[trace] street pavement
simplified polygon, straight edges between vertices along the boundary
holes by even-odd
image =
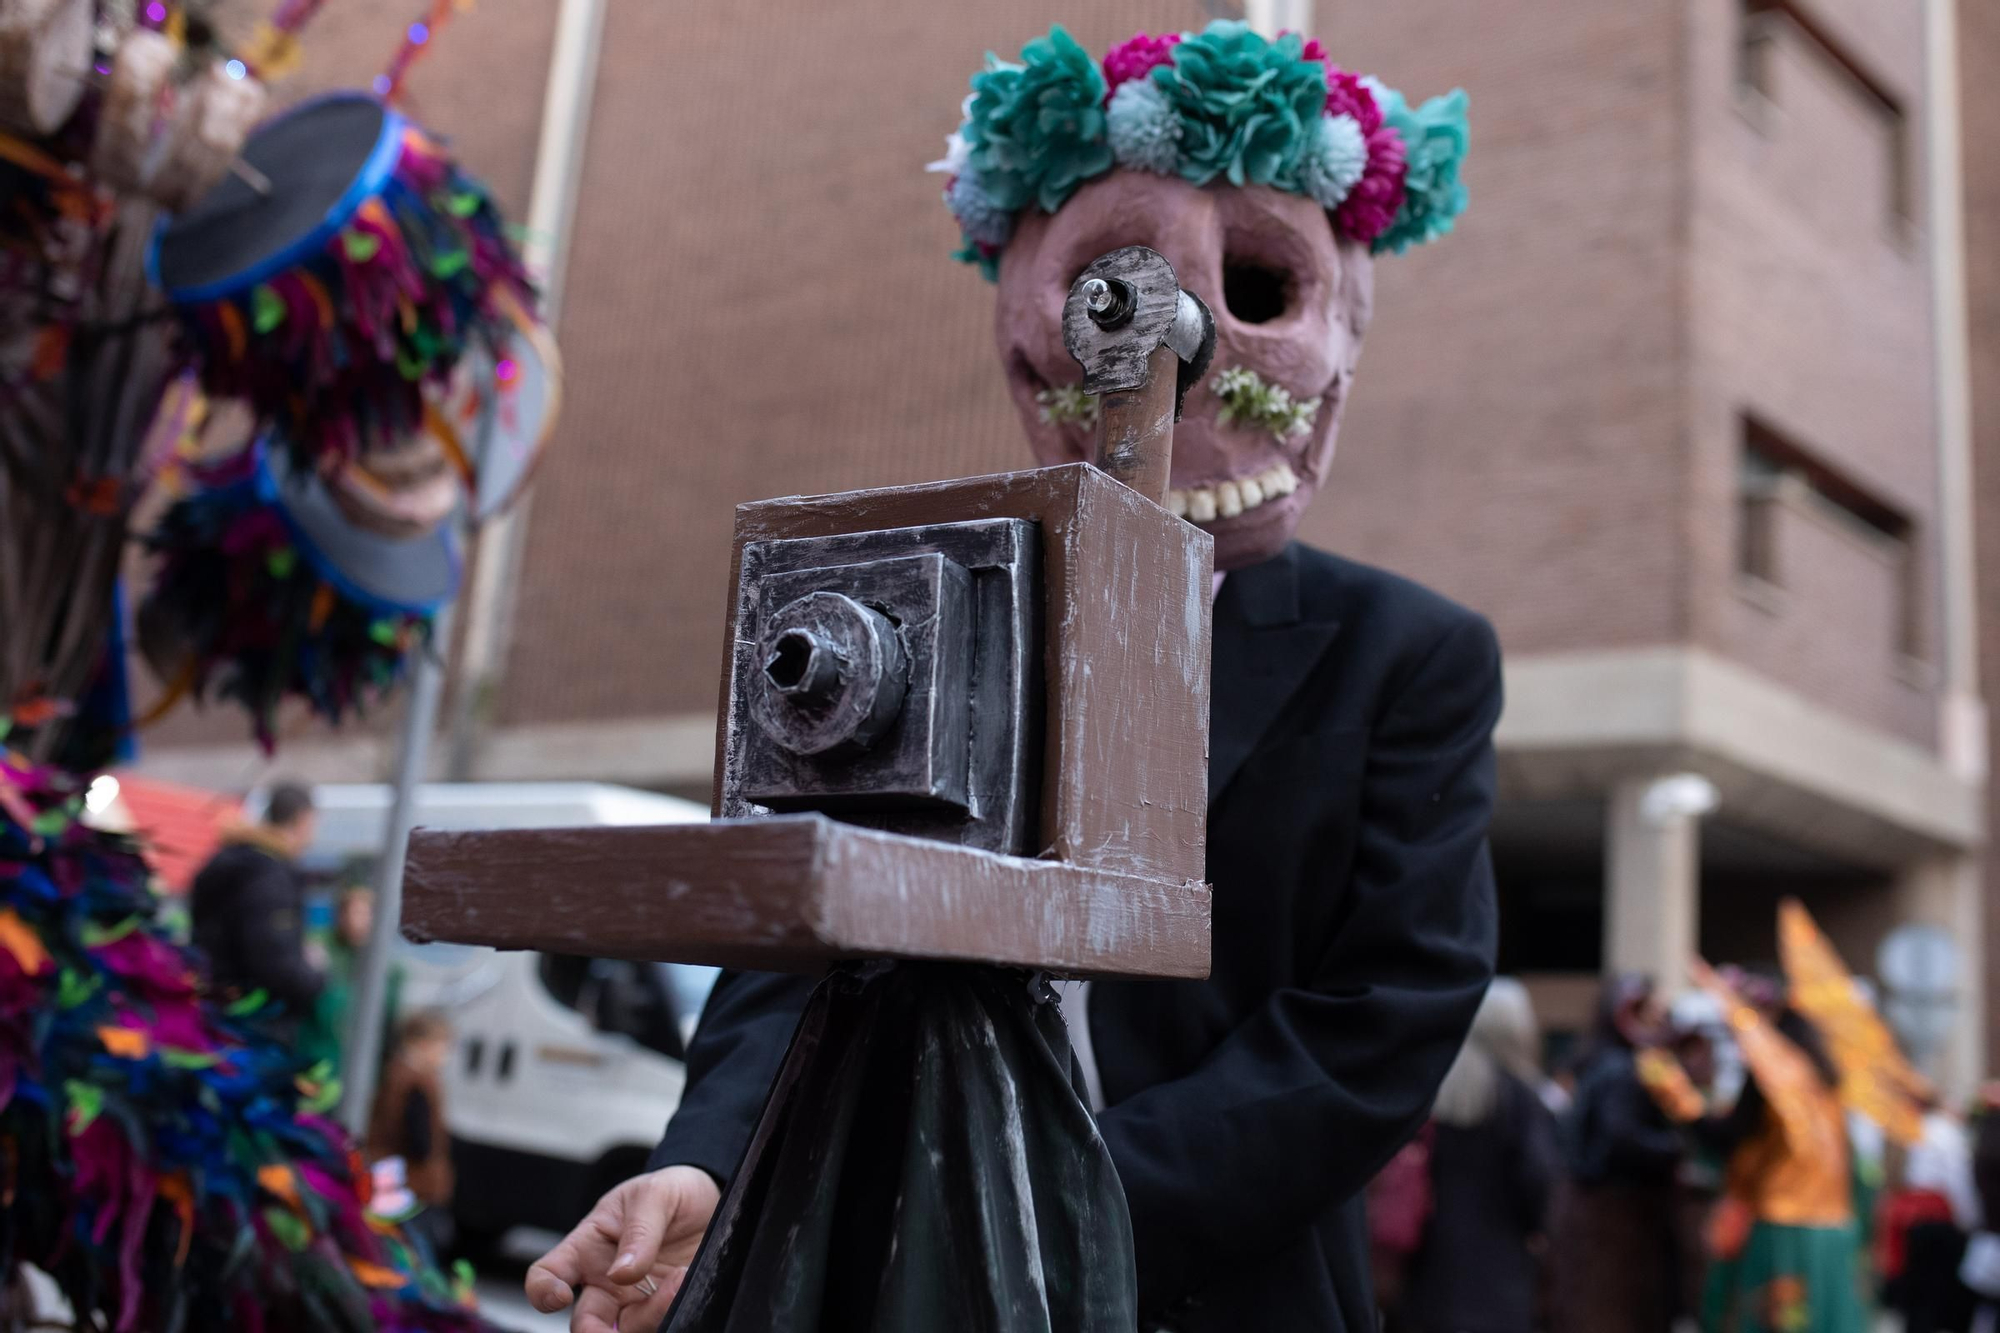
[[[535,1311],[525,1298],[523,1284],[526,1267],[560,1239],[559,1234],[528,1228],[515,1228],[503,1238],[498,1255],[478,1273],[475,1289],[481,1313],[499,1327],[518,1333],[561,1333],[568,1328],[568,1312],[552,1316]]]
[[[494,1324],[513,1333],[561,1333],[569,1327],[567,1314],[549,1315],[536,1312],[523,1295],[521,1270],[511,1268],[505,1272],[497,1271],[481,1274],[476,1284],[480,1312]]]

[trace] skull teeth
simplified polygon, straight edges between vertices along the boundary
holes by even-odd
[[[1169,490],[1166,507],[1174,514],[1198,524],[1236,517],[1263,504],[1294,492],[1299,481],[1288,463],[1281,462],[1249,477],[1225,481],[1215,485]]]

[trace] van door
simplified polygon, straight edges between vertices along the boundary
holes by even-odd
[[[519,1000],[526,970],[523,955],[493,953],[477,973],[429,1002],[428,1007],[438,1007],[448,1015],[454,1030],[454,1051],[444,1075],[447,1126],[454,1137],[484,1144],[505,1139],[510,1124],[504,1098],[497,1095],[505,1083],[505,1050],[519,1027]]]
[[[684,1087],[683,1045],[670,1002],[648,963],[544,954],[535,956],[535,982],[522,989],[520,1021],[519,1072],[507,1095],[521,1117],[520,1133],[543,1145],[543,1150],[588,1166],[596,1176],[623,1166],[635,1171],[656,1143]]]

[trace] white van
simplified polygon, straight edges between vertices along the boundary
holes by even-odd
[[[455,1049],[445,1077],[446,1120],[453,1142],[456,1183],[452,1210],[465,1248],[476,1251],[516,1225],[567,1231],[609,1186],[638,1172],[676,1106],[684,1083],[683,1055],[716,969],[403,942],[395,959],[402,972],[400,1008],[441,1008],[453,1022]],[[691,802],[632,789],[592,783],[464,783],[420,786],[415,822],[418,827],[457,830],[706,821],[708,810]],[[319,824],[307,862],[330,867],[380,853],[389,795],[383,786],[327,784],[314,789]]]

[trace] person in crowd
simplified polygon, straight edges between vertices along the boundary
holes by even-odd
[[[304,882],[297,863],[313,839],[315,825],[312,795],[306,787],[282,782],[271,789],[261,821],[230,830],[219,850],[196,875],[189,894],[193,944],[206,957],[209,986],[224,996],[247,996],[261,991],[269,1001],[262,1020],[289,1040],[311,1013],[324,985],[323,977],[307,958],[304,925]]]
[[[2000,1233],[1994,1229],[2000,1226],[2000,1082],[1988,1082],[1982,1087],[1973,1128],[1973,1177],[1980,1210],[1980,1223],[1968,1241],[1958,1275],[1974,1301],[1972,1333],[2000,1333]]]
[[[1493,1012],[1486,1020],[1491,1053],[1509,1073],[1528,1086],[1552,1115],[1560,1117],[1568,1108],[1571,1094],[1545,1072],[1541,1030],[1527,986],[1514,977],[1497,977],[1490,986],[1482,1005],[1491,1005]]]
[[[1554,1119],[1524,1074],[1534,1075],[1538,1036],[1525,987],[1504,977],[1494,983],[1477,1013],[1468,1040],[1445,1077],[1434,1107],[1430,1155],[1432,1207],[1423,1240],[1410,1265],[1394,1327],[1409,1333],[1532,1333],[1536,1329],[1541,1245],[1560,1164]]]
[[[1579,1066],[1572,1107],[1563,1127],[1563,1155],[1567,1178],[1552,1227],[1552,1325],[1556,1333],[1669,1333],[1678,1312],[1680,1258],[1674,1207],[1676,1177],[1685,1152],[1684,1136],[1640,1079],[1638,1052],[1659,1044],[1666,1028],[1651,980],[1627,973],[1608,979],[1601,993],[1595,1031]]]
[[[371,1163],[394,1157],[403,1160],[406,1185],[424,1209],[415,1222],[438,1252],[450,1241],[449,1210],[454,1183],[449,1134],[445,1125],[442,1075],[454,1037],[448,1020],[437,1010],[420,1010],[399,1023],[391,1056],[384,1070],[369,1120],[364,1150]]]
[[[1675,1193],[1679,1308],[1684,1314],[1700,1310],[1707,1277],[1706,1226],[1722,1193],[1724,1164],[1719,1153],[1693,1135],[1677,1169]],[[1720,1009],[1698,991],[1677,998],[1670,1012],[1671,1033],[1668,1049],[1705,1107],[1718,1099],[1722,1078],[1718,1044],[1727,1040]]]
[[[336,898],[332,928],[323,942],[324,986],[299,1037],[299,1050],[308,1067],[329,1061],[336,1074],[346,1078],[343,1051],[346,1042],[356,970],[371,933],[374,916],[375,891],[365,885],[350,884],[342,888]],[[387,976],[386,998],[383,1008],[383,1033],[392,1038],[402,979],[402,969],[392,964]],[[383,1050],[392,1044],[385,1039]]]
[[[1972,1296],[1958,1278],[1969,1236],[1980,1227],[1982,1211],[1974,1177],[1971,1141],[1963,1124],[1933,1095],[1926,1105],[1918,1141],[1906,1153],[1900,1186],[1890,1192],[1884,1205],[1879,1264],[1885,1283],[1885,1304],[1903,1317],[1905,1333],[1963,1333],[1972,1315]]]
[[[1835,1066],[1817,1029],[1785,1001],[1781,986],[1756,977],[1734,981],[1739,998],[1728,1019],[1750,1075],[1734,1107],[1725,1116],[1701,1122],[1699,1133],[1726,1155],[1725,1190],[1710,1229],[1711,1262],[1702,1318],[1704,1333],[1865,1333],[1867,1323],[1854,1202],[1853,1160]]]

